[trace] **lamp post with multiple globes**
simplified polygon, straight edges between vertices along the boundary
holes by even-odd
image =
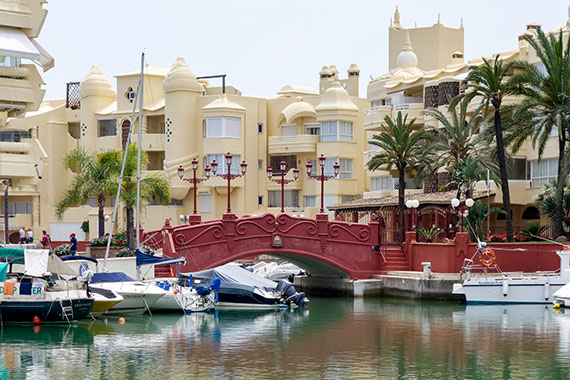
[[[227,214],[231,213],[230,192],[231,191],[230,184],[231,180],[242,176],[246,174],[247,168],[247,163],[244,161],[241,162],[240,167],[240,173],[236,174],[231,174],[232,155],[228,152],[225,156],[227,168],[227,173],[217,174],[217,169],[218,163],[214,160],[212,161],[211,166],[212,174],[223,178],[227,180]]]
[[[299,170],[296,168],[293,169],[293,179],[284,179],[285,174],[286,166],[287,168],[286,162],[282,159],[279,166],[281,173],[281,178],[273,178],[273,171],[272,167],[267,167],[267,176],[269,180],[281,184],[281,213],[285,212],[284,211],[284,185],[287,183],[293,182],[297,180],[299,175]]]
[[[194,204],[193,214],[197,214],[196,200],[197,198],[197,184],[209,179],[211,170],[208,165],[205,169],[205,178],[197,178],[196,173],[197,171],[198,161],[194,158],[191,163],[192,163],[193,177],[191,178],[184,178],[184,169],[181,164],[178,168],[178,175],[181,180],[189,182],[193,184],[194,190],[193,198]]]
[[[333,166],[333,175],[325,176],[324,172],[325,170],[326,157],[322,153],[319,158],[319,164],[321,168],[321,175],[313,174],[312,169],[312,164],[308,161],[306,165],[306,169],[308,177],[312,179],[316,179],[321,181],[321,202],[320,213],[324,213],[324,182],[330,179],[337,178],[339,174],[340,166],[337,161]]]
[[[457,198],[453,198],[451,201],[451,205],[453,209],[455,209],[459,206],[459,211],[461,218],[461,232],[464,232],[464,226],[463,228],[464,223],[465,211],[465,207],[470,208],[474,205],[474,200],[471,198],[467,198],[463,203]]]

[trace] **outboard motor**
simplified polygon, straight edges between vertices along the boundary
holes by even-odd
[[[309,302],[304,293],[297,293],[293,285],[289,282],[285,280],[280,280],[277,285],[276,290],[277,292],[281,293],[282,297],[289,306],[292,302],[300,307],[304,307],[308,306]]]
[[[217,277],[216,277],[209,286],[201,286],[196,288],[196,291],[199,296],[204,297],[208,295],[213,291],[218,292],[220,288],[221,284],[221,279]]]

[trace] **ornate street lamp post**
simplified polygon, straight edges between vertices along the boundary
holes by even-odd
[[[465,207],[470,208],[473,206],[474,202],[475,201],[471,198],[467,198],[462,204],[459,199],[455,198],[454,197],[451,201],[451,205],[454,209],[458,207],[459,205],[459,211],[461,218],[461,232],[464,232],[464,223],[465,211]]]
[[[230,188],[230,182],[231,180],[245,175],[247,168],[247,164],[244,160],[240,165],[240,174],[231,174],[231,169],[232,157],[231,153],[228,152],[225,156],[227,168],[227,174],[217,174],[217,168],[218,164],[214,159],[211,164],[212,170],[212,174],[227,179],[227,214],[231,213],[230,194],[231,189]]]
[[[308,177],[312,179],[316,179],[321,181],[321,204],[320,213],[324,213],[324,182],[330,179],[337,178],[339,173],[340,166],[337,161],[333,166],[333,171],[334,175],[330,176],[325,176],[324,172],[325,168],[326,158],[322,153],[319,159],[319,164],[321,168],[321,175],[313,174],[312,171],[312,165],[309,161],[306,165],[306,169]]]
[[[181,180],[186,181],[192,183],[194,188],[194,192],[193,196],[194,204],[193,214],[197,214],[196,200],[197,198],[196,194],[197,192],[197,184],[198,184],[210,178],[210,168],[208,165],[205,169],[205,178],[197,178],[196,174],[197,170],[198,162],[196,159],[193,159],[192,162],[193,178],[184,178],[184,169],[181,164],[178,168],[178,175]]]
[[[293,169],[293,179],[284,179],[285,173],[286,167],[287,167],[286,163],[283,159],[280,163],[281,179],[276,179],[272,177],[273,173],[272,167],[267,167],[267,176],[269,180],[281,184],[281,213],[284,213],[284,185],[287,183],[293,182],[297,180],[299,175],[299,170],[296,168]]]

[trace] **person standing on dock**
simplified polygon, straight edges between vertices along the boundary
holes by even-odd
[[[19,243],[22,244],[26,244],[26,232],[25,227],[22,226],[20,230],[19,231]]]
[[[77,254],[78,242],[75,236],[75,233],[71,233],[70,238],[70,255],[74,256]]]
[[[33,233],[31,228],[28,228],[26,235],[26,239],[28,244],[32,244],[34,239],[33,238]]]
[[[46,230],[42,230],[43,236],[40,242],[42,245],[44,249],[49,249],[51,252],[52,247],[51,246],[51,238],[49,234],[48,234]]]

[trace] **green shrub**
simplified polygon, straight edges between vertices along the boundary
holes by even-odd
[[[435,237],[440,234],[444,232],[444,230],[438,227],[432,228],[427,228],[419,227],[415,229],[415,230],[418,234],[424,238],[426,242],[432,242]]]
[[[66,256],[70,255],[70,245],[68,244],[62,244],[64,245],[57,246],[54,250],[55,254],[59,257]]]

